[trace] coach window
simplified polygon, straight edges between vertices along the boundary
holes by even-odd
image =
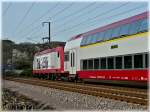
[[[92,39],[90,34],[87,38],[87,45],[91,43],[91,39]]]
[[[139,22],[141,21],[134,21],[136,22],[132,22],[130,25],[129,32],[129,34],[136,34],[138,31],[140,23],[139,25]]]
[[[142,19],[141,22],[140,29],[139,27],[139,32],[143,32],[148,30],[148,19]]]
[[[119,37],[120,26],[115,28],[112,30],[112,38]]]
[[[83,61],[82,66],[83,64],[83,70],[87,70],[87,60],[83,60],[82,63]]]
[[[99,69],[100,68],[99,65],[99,59],[94,59],[94,69]]]
[[[65,57],[64,61],[69,61],[69,52],[65,52],[64,55],[64,59]]]
[[[88,44],[88,40],[89,40],[88,36],[84,37],[85,41],[84,39],[84,44],[82,45],[87,45]]]
[[[132,67],[132,56],[124,56],[124,68],[127,69],[131,69]]]
[[[106,69],[106,58],[101,58],[101,62],[100,60],[101,64],[101,69]]]
[[[72,56],[73,60],[73,67],[75,67],[75,53],[73,51],[73,58]]]
[[[98,34],[93,34],[91,40],[90,44],[91,43],[96,43],[97,35]]]
[[[107,61],[108,69],[114,69],[114,57],[111,57],[107,58]]]
[[[99,37],[99,33],[96,33],[95,36],[95,43],[96,43]]]
[[[145,54],[145,68],[148,68],[149,64],[149,58],[148,54]]]
[[[104,31],[99,33],[98,34],[97,42],[99,42],[103,40],[105,33]]]
[[[82,41],[83,40],[81,43],[81,45],[84,45],[82,46],[87,45],[88,41],[88,36],[84,37],[83,37]]]
[[[141,54],[138,54],[134,55],[134,68],[143,68],[143,55]]]
[[[126,24],[122,26],[121,27],[119,35],[122,36],[127,35],[129,31],[129,24]]]
[[[111,38],[112,30],[113,29],[110,29],[106,31],[104,38],[104,40],[109,40]]]
[[[85,45],[85,41],[86,43],[85,39],[86,41],[85,37],[83,37],[81,42],[81,46]]]
[[[115,60],[115,65],[116,69],[122,69],[122,57],[120,56],[121,57],[116,57]]]
[[[89,59],[88,62],[88,69],[93,69],[93,59]]]

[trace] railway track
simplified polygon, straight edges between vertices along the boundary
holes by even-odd
[[[67,82],[55,81],[45,80],[41,80],[33,78],[32,79],[14,78],[6,78],[6,80],[9,80],[24,83],[40,86],[48,87],[62,90],[74,92],[78,92],[79,93],[91,95],[101,97],[123,101],[125,101],[129,103],[133,103],[143,105],[148,105],[148,95],[147,90],[139,89],[135,88],[119,87],[99,85],[95,86],[94,84],[94,86],[90,84],[76,84]]]

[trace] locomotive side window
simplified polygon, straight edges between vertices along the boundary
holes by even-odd
[[[149,64],[149,58],[148,54],[145,54],[145,68],[148,68]]]
[[[114,69],[114,57],[111,57],[107,58],[107,61],[108,69]]]
[[[91,60],[88,60],[88,69],[93,69],[93,59],[89,59]]]
[[[65,57],[64,61],[69,61],[69,52],[65,52],[64,55],[64,59]]]
[[[138,55],[134,55],[134,68],[143,68],[143,55],[141,54],[136,54]]]
[[[83,70],[87,70],[87,60],[83,60],[82,63],[83,61],[82,66],[83,64]]]
[[[115,65],[116,69],[122,69],[122,57],[120,56],[121,57],[116,57],[115,60]]]
[[[131,69],[132,67],[132,56],[124,56],[124,68],[127,69]]]
[[[124,24],[126,25],[121,26],[120,33],[119,35],[121,36],[124,35],[128,35],[129,29],[129,24]]]
[[[106,69],[106,58],[101,58],[101,69]]]
[[[99,64],[99,59],[94,59],[94,69],[99,69],[100,68],[99,66],[100,62]]]

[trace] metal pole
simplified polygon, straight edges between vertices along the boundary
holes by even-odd
[[[50,29],[51,31],[50,25],[51,23],[49,21],[49,44],[50,42],[50,36],[51,38]]]
[[[51,23],[50,25],[51,22],[42,22],[43,27],[45,23],[49,24],[49,36],[48,37],[44,37],[43,40],[46,39],[50,40],[49,41],[50,44],[51,38],[51,32],[50,34],[51,28],[50,27]]]

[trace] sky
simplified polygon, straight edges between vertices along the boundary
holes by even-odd
[[[12,1],[11,2],[7,1],[3,1],[1,5],[2,5],[2,38],[5,39],[9,39],[17,43],[27,42],[42,43],[42,38],[48,36],[48,24],[44,24],[44,26],[42,26],[42,22],[51,22],[51,41],[64,41],[64,42],[68,40],[72,37],[81,33],[83,33],[94,29],[126,18],[139,14],[143,12],[148,11],[148,2],[130,2],[132,1],[124,2],[107,2],[101,1],[87,2],[81,1],[83,2],[68,1],[70,2],[62,1],[36,2],[34,1],[30,2],[26,1],[22,2]]]

